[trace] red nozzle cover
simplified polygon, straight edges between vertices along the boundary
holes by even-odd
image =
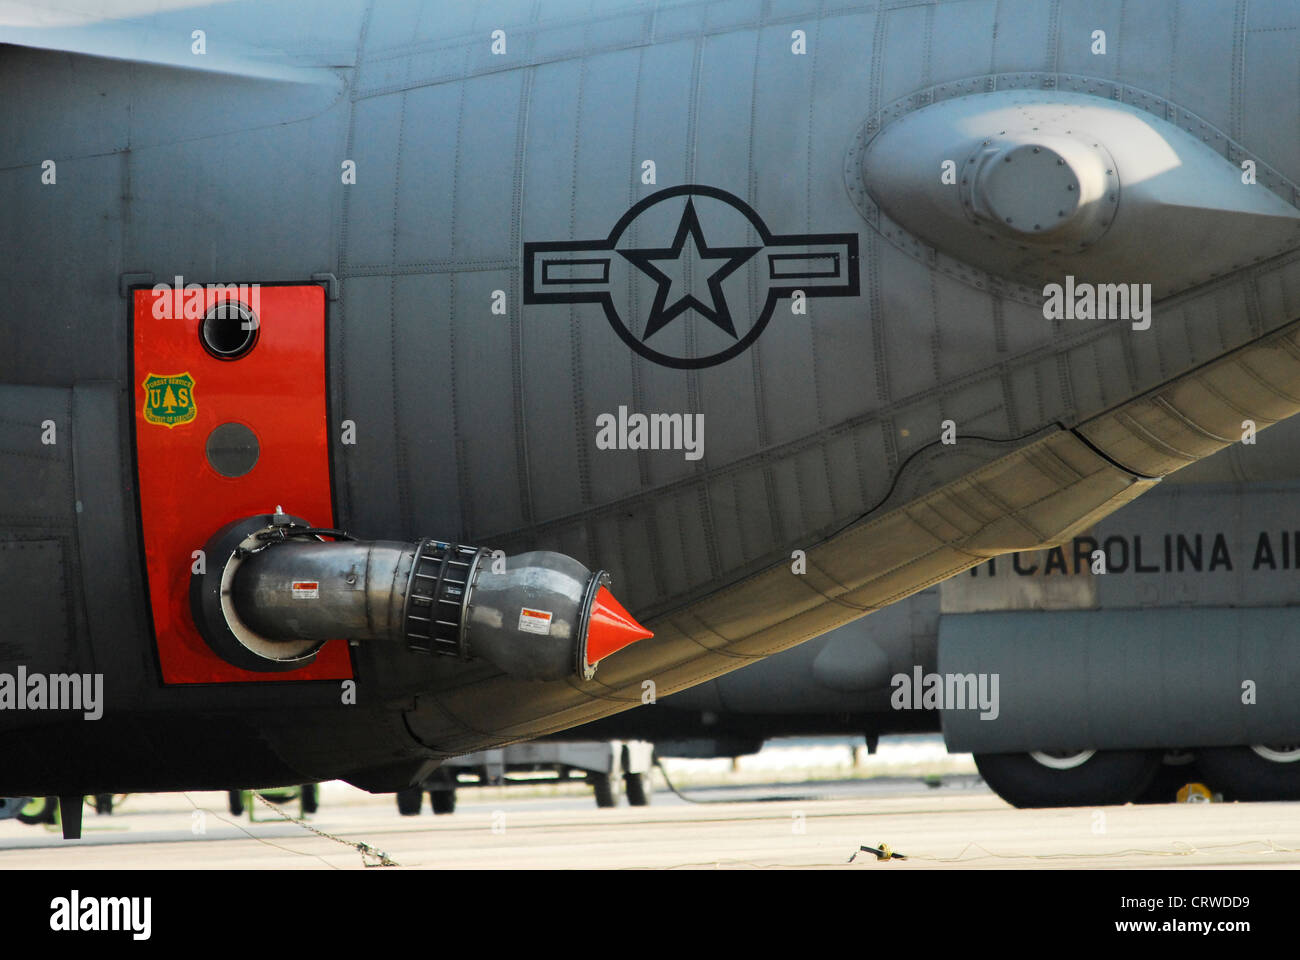
[[[636,641],[653,637],[653,633],[647,630],[633,618],[604,586],[600,586],[593,601],[588,624],[586,658],[589,665],[594,665],[604,658]]]

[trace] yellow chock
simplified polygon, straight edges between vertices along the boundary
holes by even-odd
[[[1177,791],[1176,798],[1178,803],[1206,803],[1213,802],[1214,798],[1208,786],[1199,782],[1187,783]]]

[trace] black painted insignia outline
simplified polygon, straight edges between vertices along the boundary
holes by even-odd
[[[839,296],[857,297],[860,291],[858,233],[774,235],[754,210],[740,198],[720,188],[694,184],[665,188],[637,202],[620,217],[606,238],[588,241],[553,241],[525,242],[523,250],[524,305],[590,303],[600,303],[612,328],[632,350],[657,364],[680,369],[699,369],[723,363],[748,349],[765,329],[779,301],[801,289],[807,298]],[[609,288],[609,263],[615,254],[633,260],[626,252],[616,250],[616,245],[636,217],[653,205],[681,195],[707,197],[734,207],[750,222],[762,243],[756,255],[767,258],[768,290],[764,305],[750,330],[727,349],[709,356],[688,358],[670,356],[650,348],[633,334],[619,315]],[[818,271],[789,271],[788,264],[813,259],[825,261],[828,268]],[[780,247],[840,247],[844,249],[819,253],[782,253]],[[560,280],[552,276],[553,268],[566,268],[573,272]],[[545,287],[561,285],[580,288],[548,292]],[[568,258],[554,254],[577,254]],[[542,270],[535,268],[541,258]]]

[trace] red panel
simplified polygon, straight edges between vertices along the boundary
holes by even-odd
[[[238,360],[218,360],[203,349],[199,335],[200,318],[155,318],[155,294],[150,290],[134,291],[134,395],[137,466],[142,528],[151,607],[163,678],[167,684],[341,679],[353,676],[348,648],[342,639],[328,642],[311,665],[285,673],[257,673],[229,665],[210,650],[196,629],[188,606],[192,555],[224,524],[247,516],[272,512],[278,506],[319,526],[333,526],[329,472],[325,362],[325,299],[321,286],[261,286],[258,339],[252,350]],[[217,425],[233,421],[249,427],[259,439],[260,455],[252,470],[239,478],[223,477],[208,464],[205,449],[208,435]],[[168,414],[145,417],[149,396],[144,385],[149,378],[179,377],[187,373],[193,378],[192,398],[184,397],[184,380],[175,383]],[[228,294],[206,291],[204,311]]]

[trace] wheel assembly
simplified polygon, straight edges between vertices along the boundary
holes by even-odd
[[[1197,761],[1210,786],[1223,794],[1226,800],[1259,801],[1282,801],[1300,799],[1300,745],[1283,744],[1212,748],[1198,750]]]
[[[423,789],[417,786],[398,791],[396,795],[396,800],[399,813],[403,816],[417,816],[421,811],[423,800]]]
[[[974,758],[981,775],[992,790],[1013,806],[1022,808],[1112,805],[1133,801],[1147,789],[1159,771],[1161,760],[1160,751],[1141,751],[1053,750],[1028,753],[976,754]]]

